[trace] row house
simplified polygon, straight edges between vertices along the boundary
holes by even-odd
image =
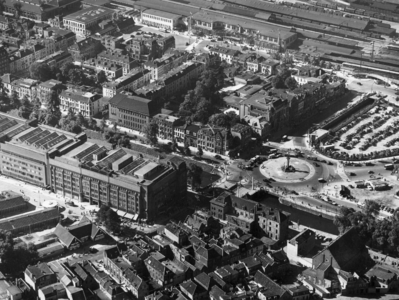
[[[218,128],[206,127],[202,128],[198,131],[197,138],[197,147],[201,147],[204,150],[220,154],[225,154],[228,149],[231,137],[231,133],[228,129],[222,128]]]
[[[150,83],[150,79],[151,75],[150,71],[146,69],[137,68],[129,72],[129,73],[118,78],[113,81],[104,83],[103,86],[103,97],[113,98],[116,94],[125,90],[129,90],[134,91]]]
[[[161,262],[152,256],[149,256],[144,262],[144,263],[151,278],[159,285],[163,287],[167,287],[173,285],[174,281],[174,273],[170,270]]]
[[[130,261],[125,258],[120,252],[117,247],[105,250],[103,255],[104,267],[109,273],[117,282],[126,286],[138,300],[143,300],[148,293],[149,288],[147,284],[140,276],[136,274],[136,269],[131,265]]]
[[[210,50],[210,53],[213,55],[218,55],[222,61],[224,61],[230,64],[232,64],[237,58],[241,53],[240,51],[229,48],[223,47],[215,47]]]
[[[201,63],[188,62],[174,69],[165,74],[155,82],[154,82],[135,91],[137,95],[157,101],[159,105],[165,103],[168,98],[186,91],[191,88],[200,75],[204,69],[205,65]]]
[[[123,70],[123,75],[125,75],[129,73],[133,68],[137,67],[137,61],[129,56],[128,54],[122,54],[118,52],[114,51],[114,52],[107,50],[102,52],[97,56],[98,61],[107,62],[108,64],[121,65]]]
[[[174,51],[174,52],[163,55],[162,57],[154,60],[148,61],[143,64],[144,68],[150,71],[152,80],[157,80],[170,71],[186,62],[188,56],[187,52]]]
[[[46,47],[40,44],[35,44],[37,45],[33,45],[30,49],[32,50],[34,54],[34,58],[36,61],[41,59],[47,56],[48,55]]]
[[[250,71],[256,73],[260,72],[262,74],[267,75],[265,76],[276,75],[277,73],[277,67],[280,63],[279,61],[270,59],[262,59],[256,58],[258,59],[248,60],[246,61],[247,69],[247,71]]]
[[[99,72],[103,71],[109,81],[112,81],[122,76],[123,74],[123,69],[121,65],[112,63],[105,62],[101,60],[96,60],[95,67],[97,72]]]
[[[60,109],[63,114],[67,114],[71,108],[76,114],[80,113],[87,118],[92,117],[97,114],[100,110],[100,101],[101,95],[83,91],[75,90],[64,90],[59,94],[60,102]]]
[[[35,62],[35,58],[34,53],[32,50],[28,49],[21,49],[16,52],[12,55],[10,55],[10,72],[13,73],[17,73],[23,71],[28,71],[30,66]]]
[[[183,121],[180,118],[164,114],[156,114],[152,119],[158,126],[158,134],[157,134],[159,138],[164,139],[171,141],[175,139],[174,133],[175,131],[175,127],[182,125]]]
[[[266,236],[271,239],[276,241],[280,241],[285,239],[288,233],[289,217],[289,213],[288,213],[262,205],[254,201],[247,199],[237,197],[228,192],[225,192],[210,201],[210,210],[213,217],[222,220],[227,220],[229,225],[238,228],[244,232],[256,234],[260,236]]]
[[[70,53],[63,51],[57,51],[39,60],[36,61],[39,63],[45,63],[49,65],[50,67],[59,68],[63,65],[69,62],[73,62],[73,59]]]

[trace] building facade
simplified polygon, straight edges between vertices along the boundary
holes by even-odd
[[[100,109],[100,101],[101,95],[97,94],[94,94],[90,92],[85,92],[73,90],[65,90],[60,93],[59,97],[60,101],[60,109],[63,114],[67,114],[71,108],[76,114],[81,113],[84,117],[89,118],[87,117],[92,117],[98,113]]]

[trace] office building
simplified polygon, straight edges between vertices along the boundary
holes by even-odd
[[[177,25],[179,21],[179,19],[183,16],[177,14],[169,13],[164,11],[153,9],[147,9],[141,13],[141,19],[142,23],[147,25],[149,26],[161,28],[169,30],[173,30]]]
[[[65,28],[70,30],[78,36],[83,37],[87,37],[93,34],[96,34],[91,30],[96,28],[101,21],[111,19],[114,13],[114,10],[107,8],[103,6],[100,7],[92,6],[66,16],[63,19],[63,23]]]
[[[148,124],[153,116],[157,113],[158,110],[154,101],[146,99],[141,97],[125,94],[116,94],[109,102],[109,119],[113,122],[117,122],[121,126],[139,131],[141,131],[144,125]]]

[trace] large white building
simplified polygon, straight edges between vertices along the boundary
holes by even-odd
[[[92,7],[86,8],[72,14],[68,15],[64,17],[63,22],[65,28],[70,30],[78,36],[85,37],[89,36],[94,33],[91,29],[95,28],[102,20],[112,19],[113,14],[115,13],[114,10],[104,7],[98,7],[94,6]]]
[[[172,30],[176,27],[179,21],[182,16],[180,15],[175,14],[162,11],[153,9],[148,9],[143,12],[142,13],[141,20],[142,18],[142,23],[148,25],[156,27],[161,28]]]
[[[66,90],[61,92],[59,96],[60,100],[60,109],[63,114],[67,114],[70,108],[76,113],[81,113],[85,117],[91,117],[95,115],[99,112],[100,106],[99,100],[101,97],[101,95],[95,94],[88,92],[79,91],[71,90]]]
[[[103,96],[111,98],[115,96],[117,93],[127,89],[135,90],[140,88],[146,85],[150,82],[151,72],[146,69],[136,69],[125,75],[111,82],[108,82],[103,85]]]

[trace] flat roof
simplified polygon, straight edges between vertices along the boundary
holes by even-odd
[[[135,172],[135,175],[142,177],[143,177],[148,173],[158,167],[158,164],[154,162],[150,162],[140,169]]]
[[[94,7],[89,7],[78,11],[78,12],[73,13],[64,17],[64,20],[70,20],[79,22],[88,23],[98,19],[102,18],[107,15],[111,15],[114,11],[114,10],[104,7],[100,7],[92,6]]]
[[[181,17],[181,15],[176,14],[163,11],[155,9],[148,9],[142,12],[151,15],[153,15],[165,18],[172,19],[177,19]]]

